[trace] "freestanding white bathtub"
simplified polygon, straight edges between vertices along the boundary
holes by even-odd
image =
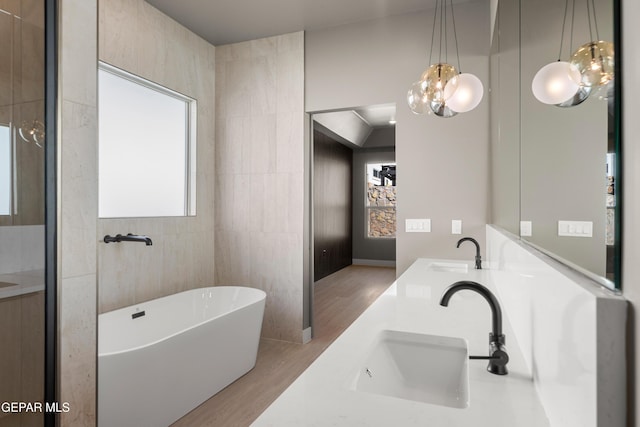
[[[247,287],[219,286],[187,291],[98,315],[98,427],[144,426],[155,427],[168,426],[250,370],[255,366],[266,296],[263,291]]]

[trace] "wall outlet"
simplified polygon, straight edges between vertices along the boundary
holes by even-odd
[[[523,237],[531,237],[532,235],[532,222],[530,221],[521,221],[520,224],[520,236]]]
[[[451,227],[451,233],[454,234],[462,234],[462,220],[452,220]]]
[[[431,232],[431,219],[405,219],[405,232]]]
[[[558,221],[558,236],[577,237],[593,237],[593,222],[589,221]]]

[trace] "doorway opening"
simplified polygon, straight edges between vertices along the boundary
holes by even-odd
[[[312,267],[310,272],[312,288],[310,306],[312,330],[321,325],[315,323],[322,320],[314,315],[315,304],[313,296],[327,283],[323,298],[332,298],[331,293],[340,293],[341,281],[350,276],[352,283],[355,276],[376,274],[377,267],[395,268],[396,203],[395,122],[395,103],[365,107],[316,113],[311,116],[312,130],[311,237]],[[367,286],[365,282],[355,286]],[[349,310],[348,303],[342,309]],[[347,268],[355,271],[345,272]]]

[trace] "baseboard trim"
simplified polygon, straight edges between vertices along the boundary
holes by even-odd
[[[388,267],[396,267],[396,261],[394,260],[383,260],[361,259],[352,259],[352,264],[355,265],[371,266]]]

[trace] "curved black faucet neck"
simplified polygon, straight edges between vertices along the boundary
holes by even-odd
[[[470,241],[471,242],[475,245],[476,249],[475,264],[475,268],[478,269],[482,269],[481,264],[481,255],[480,246],[478,242],[473,238],[469,237],[465,237],[458,240],[456,247],[459,248],[462,243],[466,241]]]
[[[440,305],[447,307],[452,295],[461,290],[472,290],[478,293],[484,297],[490,305],[492,313],[492,331],[489,335],[489,356],[470,356],[470,359],[480,359],[489,360],[487,370],[492,373],[498,375],[504,375],[508,374],[507,366],[509,359],[505,346],[505,337],[502,333],[502,316],[499,302],[492,292],[481,284],[471,281],[459,281],[451,285],[446,289],[441,298]]]
[[[441,298],[440,305],[447,307],[451,297],[460,290],[471,290],[483,296],[490,306],[492,314],[492,333],[496,340],[502,336],[502,315],[500,306],[498,300],[492,292],[484,286],[476,282],[470,281],[457,281],[446,289]]]

